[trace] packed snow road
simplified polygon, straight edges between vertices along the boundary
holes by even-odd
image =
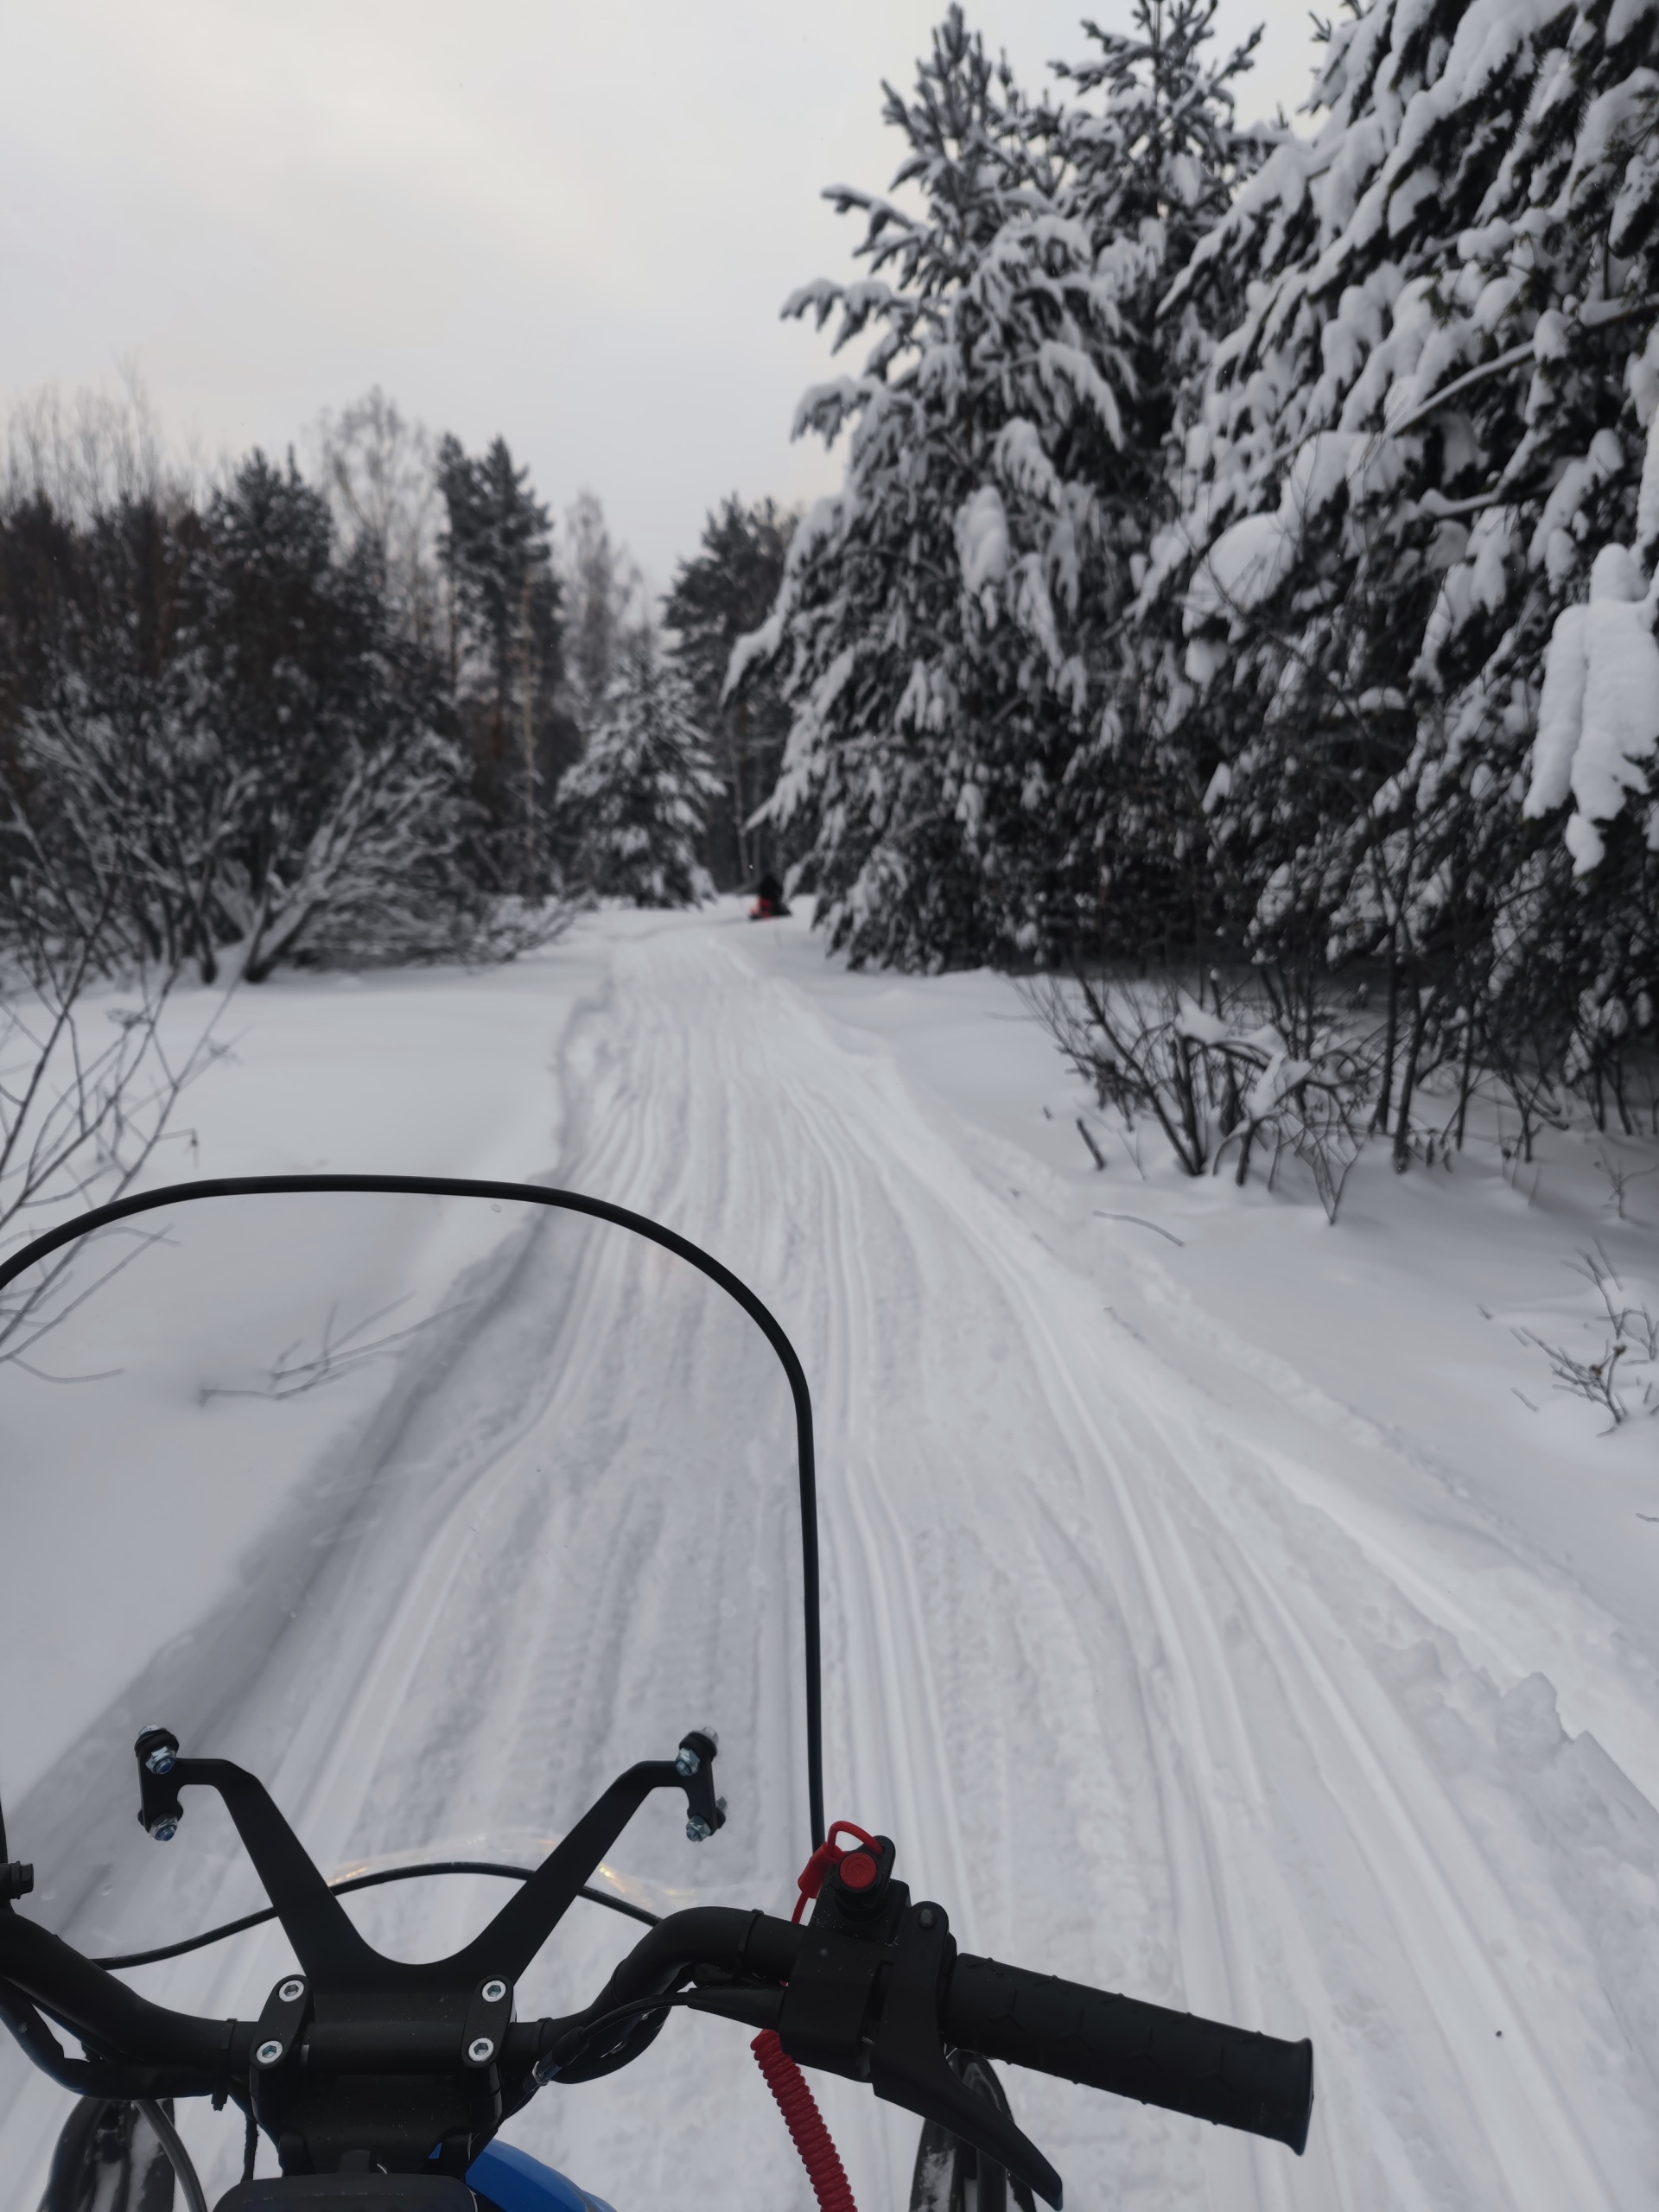
[[[1009,2081],[1017,2116],[1065,2175],[1071,2205],[1611,2211],[1659,2196],[1653,1936],[1659,1824],[1647,1799],[1587,1736],[1566,1736],[1541,1679],[1499,1688],[1364,1517],[1324,1510],[1320,1471],[1166,1365],[942,1131],[888,1051],[845,1026],[728,911],[614,932],[560,1045],[561,1181],[671,1224],[754,1284],[791,1331],[815,1389],[822,1475],[829,1809],[893,1834],[912,1885],[946,1904],[963,1947],[1315,2044],[1319,2100],[1306,2158],[1023,2074]],[[763,1356],[707,1313],[640,1316],[608,1281],[604,1248],[531,1239],[491,1292],[498,1327],[450,1363],[376,1448],[403,1485],[352,1575],[316,1585],[302,1637],[281,1628],[219,1726],[283,1748],[264,1770],[320,1860],[564,1826],[603,1781],[613,1745],[643,1756],[705,1719],[720,1727],[732,1825],[691,1868],[690,1847],[624,1839],[621,1869],[779,1909],[802,1853],[787,1497],[748,1484],[756,1465],[786,1466]],[[675,2201],[804,2205],[808,2192],[737,2029],[679,2016],[642,2063],[606,2083],[543,2097],[508,2132],[628,2212]],[[865,2212],[904,2202],[915,2123],[833,2082],[823,2096]],[[266,1937],[145,1975],[145,1989],[207,2012],[255,2012],[283,1955]],[[472,1884],[385,1891],[361,1915],[374,1936],[413,1955],[446,1949],[495,1897]],[[1,2152],[18,2212],[33,2204],[60,2098],[8,2060]],[[593,1911],[569,1923],[545,1970],[546,2004],[582,2001],[627,1938]],[[245,1898],[171,1870],[135,1910],[161,1933]],[[638,1478],[585,1489],[580,1476],[625,1405]],[[687,1382],[696,1408],[656,1432],[636,1395],[652,1375]],[[713,1497],[682,1475],[729,1423],[732,1490]],[[232,2130],[192,2115],[220,2186],[235,2176]]]

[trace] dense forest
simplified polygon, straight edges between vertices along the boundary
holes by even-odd
[[[859,963],[1179,976],[1164,1032],[1111,1039],[1103,996],[1088,1063],[1105,1089],[1150,1054],[1221,1052],[1212,1077],[1230,1082],[1229,995],[1272,1013],[1289,1060],[1311,1065],[1332,996],[1379,1008],[1380,1126],[1409,1127],[1413,1089],[1436,1068],[1498,1074],[1529,1116],[1573,1090],[1630,1121],[1632,1068],[1651,1065],[1659,918],[1659,0],[1371,0],[1327,28],[1306,116],[1242,124],[1254,44],[1217,49],[1211,0],[1136,0],[1129,31],[1080,29],[1077,57],[1029,88],[951,7],[907,92],[885,88],[901,160],[888,191],[830,194],[861,226],[854,278],[808,283],[785,306],[864,358],[802,400],[796,432],[843,442],[842,486],[803,516],[728,499],[655,605],[589,493],[556,525],[502,438],[479,454],[411,426],[378,391],[323,423],[304,464],[251,453],[204,486],[174,474],[132,425],[72,436],[46,404],[14,419],[0,524],[0,786],[6,928],[19,948],[68,931],[107,958],[266,976],[280,962],[494,956],[531,940],[583,897],[683,903],[778,872],[811,893],[828,943]]]
[[[1271,1022],[1288,1065],[1319,1059],[1333,989],[1386,1009],[1369,1064],[1380,1128],[1409,1128],[1414,1089],[1432,1070],[1459,1070],[1456,1129],[1479,1074],[1495,1073],[1527,1117],[1559,1109],[1564,1085],[1630,1123],[1636,1065],[1650,1115],[1659,887],[1659,0],[1372,0],[1328,28],[1306,127],[1239,125],[1252,48],[1216,53],[1209,0],[1138,0],[1129,35],[1088,28],[1086,52],[1033,94],[951,10],[906,96],[888,87],[886,116],[906,149],[893,194],[833,193],[862,226],[857,279],[808,284],[788,307],[870,346],[860,369],[806,394],[797,429],[848,440],[844,483],[794,531],[779,601],[734,661],[736,690],[763,671],[791,710],[784,770],[765,817],[791,840],[829,938],[856,960],[927,968],[982,962],[1182,971],[1162,1026],[1097,995],[1087,1058],[1103,1088],[1182,1089],[1193,1051],[1224,1094],[1272,1056],[1228,1020],[1230,992]],[[1058,1030],[1081,1053],[1082,1030],[1050,999]]]

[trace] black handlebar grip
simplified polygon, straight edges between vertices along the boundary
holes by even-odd
[[[943,2009],[943,2027],[950,2043],[983,2055],[1285,2143],[1300,2155],[1306,2145],[1313,2096],[1312,2042],[1291,2043],[963,1954],[957,1958]]]

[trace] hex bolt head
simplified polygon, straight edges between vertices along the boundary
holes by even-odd
[[[171,1818],[162,1818],[150,1830],[153,1840],[162,1842],[171,1841],[177,1834],[178,1821]]]
[[[689,1746],[682,1745],[679,1750],[675,1762],[676,1772],[683,1778],[689,1778],[696,1775],[700,1768],[701,1761],[697,1753]]]
[[[714,1832],[710,1825],[699,1815],[693,1813],[686,1822],[686,1834],[689,1840],[697,1842],[709,1839]]]
[[[923,1904],[917,1910],[917,1919],[919,1926],[925,1930],[930,1930],[935,1926],[938,1916],[934,1908],[930,1904]]]
[[[495,2045],[491,2038],[480,2037],[474,2040],[467,2047],[467,2057],[475,2063],[482,2064],[490,2060],[494,2054]]]
[[[305,1985],[302,1980],[294,1979],[283,1982],[280,1986],[277,1993],[280,2001],[289,2005],[297,2001],[304,1995]]]
[[[503,1980],[493,1979],[482,1985],[481,1995],[485,2003],[498,2004],[507,1995],[507,1985]]]
[[[276,2064],[283,2056],[284,2048],[282,2043],[273,2039],[261,2044],[254,2053],[256,2063],[262,2066],[268,2067]]]
[[[164,1777],[174,1770],[176,1761],[176,1753],[164,1745],[157,1745],[146,1755],[144,1764],[150,1773],[157,1777]]]

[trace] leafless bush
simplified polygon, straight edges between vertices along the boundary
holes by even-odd
[[[0,1254],[13,1249],[69,1211],[113,1201],[131,1188],[170,1135],[175,1107],[185,1087],[222,1049],[213,1036],[217,1014],[180,1051],[162,1033],[162,1020],[176,969],[151,973],[118,993],[99,981],[94,964],[95,936],[69,944],[13,941],[0,969]],[[41,1340],[142,1249],[148,1238],[133,1233],[114,1246],[112,1230],[91,1259],[87,1244],[67,1247],[0,1295],[0,1358],[28,1368]]]
[[[1539,1130],[1547,1128],[1562,1131],[1569,1125],[1567,1098],[1561,1075],[1566,1049],[1566,1039],[1540,1035],[1535,1027],[1518,1033],[1493,1020],[1486,1025],[1479,1046],[1500,1104],[1510,1104],[1519,1121],[1519,1136],[1515,1148],[1520,1160],[1530,1165]]]
[[[1588,1281],[1599,1297],[1610,1327],[1616,1338],[1626,1339],[1637,1348],[1637,1357],[1646,1363],[1659,1360],[1659,1325],[1645,1304],[1637,1306],[1628,1301],[1615,1268],[1599,1246],[1580,1255],[1569,1266]]]
[[[1208,980],[1213,1007],[1179,988],[1078,977],[1040,980],[1022,986],[1022,997],[1076,1071],[1091,1084],[1101,1109],[1115,1111],[1132,1131],[1138,1117],[1155,1121],[1186,1174],[1217,1173],[1230,1152],[1237,1184],[1246,1182],[1253,1157],[1270,1145],[1274,1166],[1286,1147],[1307,1166],[1329,1219],[1335,1221],[1349,1175],[1361,1152],[1376,1082],[1376,1057],[1367,1040],[1322,1005],[1296,1003],[1266,982],[1229,991],[1216,976]]]
[[[1562,1347],[1551,1344],[1530,1331],[1523,1332],[1523,1340],[1533,1344],[1548,1360],[1555,1387],[1581,1396],[1609,1411],[1615,1427],[1629,1416],[1614,1385],[1618,1363],[1629,1349],[1622,1342],[1605,1344],[1600,1357],[1594,1361],[1581,1360]]]
[[[1629,1185],[1659,1172],[1659,1163],[1639,1169],[1615,1156],[1608,1157],[1610,1147],[1605,1147],[1594,1162],[1609,1181],[1609,1196],[1605,1204],[1612,1208],[1620,1222],[1625,1221]]]
[[[394,1357],[411,1339],[461,1309],[458,1304],[402,1328],[372,1336],[368,1332],[407,1302],[401,1299],[376,1309],[354,1324],[340,1328],[337,1306],[330,1306],[314,1351],[303,1339],[296,1339],[275,1355],[263,1384],[257,1388],[216,1385],[202,1386],[198,1395],[203,1405],[220,1397],[253,1397],[284,1401],[344,1378],[378,1360]]]
[[[1519,1338],[1545,1355],[1556,1386],[1608,1411],[1614,1428],[1630,1417],[1630,1410],[1618,1388],[1621,1361],[1627,1376],[1636,1369],[1659,1366],[1659,1319],[1646,1305],[1630,1301],[1606,1254],[1599,1248],[1580,1253],[1570,1267],[1592,1286],[1601,1301],[1608,1333],[1597,1359],[1585,1359],[1528,1330],[1516,1332]],[[1649,1404],[1655,1384],[1650,1376],[1643,1387],[1643,1404]]]

